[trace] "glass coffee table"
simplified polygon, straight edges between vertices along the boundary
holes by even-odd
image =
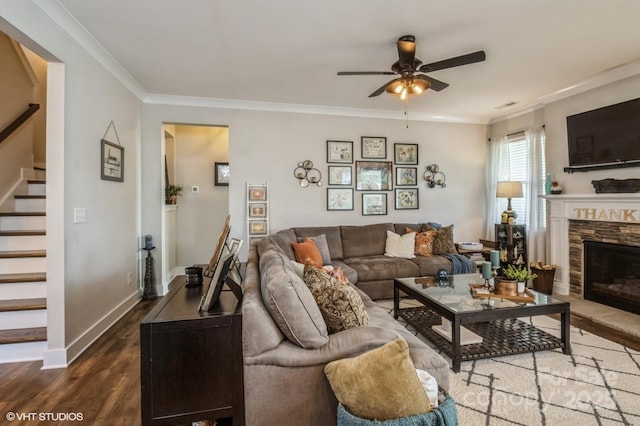
[[[401,317],[409,324],[451,358],[454,372],[460,372],[461,362],[478,359],[560,348],[566,354],[570,354],[570,304],[547,295],[528,289],[527,294],[531,300],[525,302],[510,300],[494,296],[490,298],[472,297],[470,284],[481,285],[483,280],[480,274],[459,274],[450,276],[444,281],[439,281],[434,277],[400,278],[394,280],[394,318]],[[558,338],[518,318],[560,313],[561,337]],[[401,292],[421,303],[424,306],[399,309]]]

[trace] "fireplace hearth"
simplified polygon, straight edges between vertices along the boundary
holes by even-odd
[[[604,304],[640,315],[640,247],[596,241],[583,240],[584,264],[584,299]]]

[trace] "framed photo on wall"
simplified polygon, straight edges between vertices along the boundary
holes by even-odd
[[[395,186],[413,186],[417,185],[417,167],[396,167],[395,171],[396,175]]]
[[[253,236],[260,235],[266,235],[267,231],[267,225],[266,220],[254,220],[256,221],[251,221],[249,225],[249,235]]]
[[[396,165],[418,165],[418,144],[398,143],[394,143],[394,160]]]
[[[255,186],[249,188],[249,201],[265,201],[267,200],[267,196],[266,189],[265,187],[255,187]]]
[[[419,209],[418,188],[403,188],[401,189],[395,189],[395,210],[412,209]]]
[[[329,185],[352,185],[352,166],[328,166],[329,176]]]
[[[262,203],[252,203],[249,207],[249,217],[252,218],[262,218],[266,217],[267,207],[267,205]]]
[[[387,193],[362,193],[362,215],[387,215]]]
[[[214,180],[215,186],[229,186],[229,163],[215,162],[214,167],[214,174],[215,178]]]
[[[393,171],[392,162],[357,161],[356,162],[356,190],[371,191],[392,190],[392,175]]]
[[[386,159],[387,155],[386,148],[386,137],[378,137],[362,136],[361,139],[361,154],[363,159]]]
[[[327,140],[327,163],[353,163],[353,141],[343,141]]]
[[[124,182],[124,147],[115,144],[103,139],[101,141],[101,179],[120,182]]]
[[[353,189],[351,188],[327,188],[327,210],[354,210]]]

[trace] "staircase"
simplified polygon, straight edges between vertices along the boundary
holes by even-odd
[[[46,348],[47,332],[46,291],[46,201],[44,180],[28,180],[24,194],[14,196],[13,211],[0,213],[0,363],[14,362],[41,359]]]

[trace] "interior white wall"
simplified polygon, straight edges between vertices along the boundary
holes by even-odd
[[[57,182],[48,193],[48,211],[55,210],[53,217],[61,217],[62,223],[57,224],[57,229],[64,229],[64,234],[55,246],[48,245],[48,249],[59,251],[65,264],[57,269],[63,272],[63,276],[48,275],[48,286],[56,290],[56,297],[64,291],[64,301],[58,301],[52,296],[48,303],[64,304],[64,320],[48,325],[63,342],[49,340],[49,351],[57,352],[56,362],[62,363],[69,362],[102,333],[138,300],[139,292],[136,283],[127,284],[128,272],[135,276],[138,269],[139,237],[138,207],[139,193],[139,158],[141,102],[66,34],[35,3],[19,1],[0,2],[0,29],[48,61],[64,63],[64,110],[49,114],[49,122],[54,114],[56,123],[47,122],[47,136],[54,129],[64,129],[63,137],[48,141],[47,154],[49,158],[47,177],[52,177]],[[116,124],[121,144],[125,147],[124,182],[120,183],[100,180],[100,142],[111,119]],[[76,206],[86,208],[87,222],[77,224],[73,222],[73,210]],[[59,155],[63,155],[63,161],[51,161]],[[115,142],[113,134],[106,138]]]
[[[246,218],[246,183],[269,183],[270,189],[269,199],[271,232],[293,226],[355,224],[386,222],[415,222],[434,221],[455,225],[454,232],[456,240],[477,240],[481,235],[485,201],[484,177],[486,125],[419,122],[410,122],[407,130],[404,121],[305,114],[266,112],[151,104],[145,104],[143,118],[143,173],[150,178],[142,182],[143,233],[160,233],[160,209],[152,206],[161,204],[157,178],[160,171],[160,131],[163,122],[184,122],[208,125],[227,125],[229,129],[229,159],[232,174],[229,189],[229,211],[231,215],[231,236],[247,241]],[[393,208],[393,191],[388,192],[389,215],[385,216],[361,216],[361,192],[355,191],[355,211],[326,211],[326,140],[350,140],[354,142],[354,158],[360,159],[360,136],[387,136],[388,161],[393,158],[393,143],[398,142],[419,143],[419,161],[418,172],[421,177],[426,164],[437,163],[447,176],[447,187],[430,189],[420,180],[419,185],[420,209],[397,211]],[[300,188],[292,173],[298,162],[309,159],[323,172],[324,187]],[[215,239],[222,222],[210,238]],[[247,255],[245,246],[241,256]]]
[[[569,174],[564,172],[563,168],[569,166],[568,159],[566,117],[575,114],[640,97],[640,76],[635,76],[551,103],[545,106],[545,114],[547,141],[547,168],[555,180],[559,181],[563,188],[565,193],[574,194],[591,194],[596,193],[590,181],[609,178],[622,179],[638,177],[640,168],[636,167],[619,169],[599,170]]]
[[[228,129],[224,127],[176,125],[175,147],[176,151],[176,183],[184,187],[182,195],[178,199],[176,240],[177,244],[177,263],[184,274],[184,267],[200,264],[208,263],[214,251],[218,235],[229,210],[229,186],[214,186],[214,162],[228,162]],[[198,186],[198,192],[191,192],[194,186]]]

